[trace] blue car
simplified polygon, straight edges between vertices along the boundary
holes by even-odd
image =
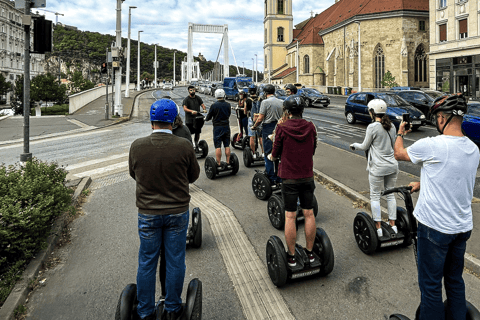
[[[480,147],[480,102],[468,102],[468,109],[467,113],[464,117],[463,123],[462,124],[462,128],[467,136],[475,143]]]
[[[357,120],[369,123],[373,122],[369,114],[367,106],[370,101],[374,99],[381,99],[385,101],[387,105],[387,111],[386,113],[397,129],[402,120],[402,116],[405,112],[409,114],[412,122],[412,130],[417,130],[420,126],[424,126],[426,123],[425,115],[421,111],[414,107],[394,93],[392,92],[361,92],[350,95],[345,104],[345,113],[346,119],[349,124],[354,124]]]
[[[277,97],[279,99],[284,100],[288,97],[285,91],[286,90],[280,89],[276,89],[275,92],[275,97]]]

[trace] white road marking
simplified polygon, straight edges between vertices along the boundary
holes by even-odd
[[[68,121],[76,125],[81,127],[82,128],[91,128],[93,127],[86,124],[75,119],[65,119]]]
[[[126,153],[118,154],[110,156],[103,158],[91,160],[79,163],[72,165],[68,165],[66,168],[67,172],[75,169],[92,165],[99,163],[117,159],[124,157],[128,157],[129,153],[128,152]]]
[[[73,175],[80,178],[83,177],[91,177],[100,175],[110,171],[126,168],[128,167],[128,161],[124,161],[122,162],[103,167],[91,170],[78,173],[77,173]]]

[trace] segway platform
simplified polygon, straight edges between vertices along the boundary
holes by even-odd
[[[208,154],[208,145],[206,141],[201,139],[198,143],[198,145],[195,149],[195,153],[197,158],[205,158]],[[193,125],[194,129],[198,130],[202,129],[205,122],[205,116],[202,114],[198,114],[194,117],[193,121]]]
[[[238,158],[235,153],[231,153],[230,158],[230,163],[228,164],[225,162],[221,162],[222,166],[220,168],[216,161],[213,157],[208,157],[206,158],[204,167],[207,178],[212,180],[216,178],[219,174],[222,175],[234,175],[238,172],[239,168],[239,162]]]
[[[252,152],[250,147],[247,145],[243,150],[243,158],[244,164],[246,167],[250,167],[253,165],[262,165],[262,167],[265,163],[264,157],[262,157],[260,153],[256,152],[255,151],[256,156],[254,156]]]

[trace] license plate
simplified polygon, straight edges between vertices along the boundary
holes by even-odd
[[[320,100],[320,103],[326,103],[328,101],[324,100]]]
[[[421,125],[421,121],[412,121],[412,124],[415,125]]]

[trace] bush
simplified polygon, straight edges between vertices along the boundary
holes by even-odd
[[[63,104],[59,105],[54,105],[50,107],[41,107],[41,115],[64,115],[69,113],[69,104]],[[36,115],[35,109],[34,107],[31,111],[31,115],[34,116]]]
[[[42,162],[34,158],[23,167],[19,165],[11,166],[0,165],[0,306],[4,302],[27,263],[44,245],[55,218],[65,211],[72,209],[71,202],[72,191],[64,186],[65,179],[67,174],[66,170],[55,163]]]

